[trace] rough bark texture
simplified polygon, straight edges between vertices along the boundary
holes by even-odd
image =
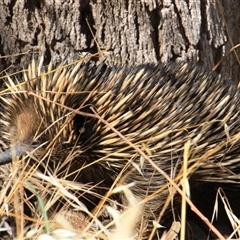
[[[27,0],[2,0],[0,4],[0,52],[1,56],[36,51],[45,51],[47,62],[51,57],[60,62],[64,59],[68,61],[79,58],[79,54],[83,52],[96,52],[101,49],[111,49],[106,53],[99,55],[99,61],[105,60],[109,64],[134,64],[146,62],[166,61],[180,59],[198,61],[211,68],[224,56],[228,53],[230,48],[240,42],[239,19],[240,2],[231,0],[218,1],[214,0],[207,1],[193,0],[125,0],[121,1],[103,0]],[[232,53],[225,60],[218,70],[224,77],[228,77],[235,81],[239,79],[240,73],[237,55]],[[26,55],[1,59],[0,70],[6,68],[11,64],[18,69],[26,60]]]

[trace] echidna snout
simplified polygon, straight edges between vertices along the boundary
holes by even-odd
[[[26,154],[27,151],[31,151],[35,149],[45,142],[42,140],[47,138],[43,138],[42,135],[47,135],[42,132],[45,129],[40,125],[42,124],[41,115],[39,115],[34,104],[29,100],[25,100],[25,102],[18,102],[18,108],[12,114],[10,123],[7,123],[8,129],[5,133],[8,138],[11,145],[11,149],[9,151],[9,161],[11,161],[11,153],[14,149],[19,157],[20,156]]]

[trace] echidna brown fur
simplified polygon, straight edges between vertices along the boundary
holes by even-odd
[[[75,181],[96,185],[100,183],[104,188],[109,189],[124,167],[126,175],[123,183],[136,182],[132,190],[135,195],[143,199],[165,186],[165,190],[146,203],[143,217],[156,219],[165,202],[169,192],[166,179],[159,173],[130,146],[106,125],[97,119],[80,113],[93,114],[91,107],[105,120],[113,127],[139,148],[145,151],[150,158],[173,179],[177,177],[182,166],[184,145],[187,141],[191,140],[191,147],[189,153],[189,167],[196,164],[189,177],[194,180],[194,185],[204,181],[219,183],[234,182],[239,171],[239,161],[240,153],[238,133],[240,129],[239,98],[239,91],[235,86],[196,65],[189,63],[146,64],[137,66],[123,66],[107,67],[103,65],[91,66],[80,63],[70,67],[60,67],[53,71],[51,64],[45,71],[41,64],[33,61],[24,77],[24,81],[17,85],[9,76],[7,83],[9,91],[1,95],[3,111],[1,119],[2,127],[2,137],[15,147],[17,154],[21,155],[37,146],[43,145],[35,153],[36,157],[41,156],[51,142],[52,149],[50,160],[52,169],[58,165],[74,151],[74,160],[72,170],[80,169],[84,165],[91,165],[80,172]],[[107,190],[101,189],[100,193],[105,194]]]

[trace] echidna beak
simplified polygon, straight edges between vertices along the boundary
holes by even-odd
[[[13,146],[9,149],[1,153],[0,154],[0,165],[3,165],[11,162],[13,158],[13,156],[21,156],[25,154],[28,149],[29,148],[25,145],[16,145],[14,146]]]

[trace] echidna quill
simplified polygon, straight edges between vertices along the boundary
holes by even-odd
[[[75,157],[70,170],[75,171],[83,166],[88,166],[75,177],[75,181],[103,186],[99,194],[104,194],[111,186],[119,174],[125,169],[121,179],[122,183],[136,182],[132,190],[134,194],[145,201],[143,218],[156,220],[163,207],[169,193],[168,181],[145,159],[123,139],[99,118],[94,118],[95,113],[106,121],[115,129],[149,156],[157,165],[179,183],[183,160],[184,144],[190,140],[190,148],[188,152],[188,167],[194,166],[189,174],[191,194],[194,200],[194,193],[198,194],[201,190],[195,186],[205,186],[205,182],[213,182],[214,189],[227,183],[237,182],[239,172],[240,144],[238,133],[240,129],[239,98],[239,91],[235,86],[194,64],[186,63],[149,64],[135,66],[124,66],[106,67],[102,65],[92,67],[79,63],[72,67],[61,67],[51,72],[52,68],[51,63],[45,71],[40,61],[37,66],[33,61],[25,75],[24,81],[18,85],[8,78],[9,92],[1,95],[2,106],[3,110],[1,118],[2,127],[1,134],[5,141],[11,143],[17,155],[23,156],[37,147],[35,159],[43,155],[51,144],[51,156],[47,158],[52,169],[58,166],[71,154]],[[0,164],[11,162],[11,152],[7,151],[0,155]],[[166,221],[163,217],[160,222],[163,226]],[[153,228],[149,222],[148,229]],[[196,206],[199,200],[195,197]],[[178,203],[182,200],[176,197]],[[204,192],[209,191],[204,187]],[[180,216],[176,215],[177,221]]]

